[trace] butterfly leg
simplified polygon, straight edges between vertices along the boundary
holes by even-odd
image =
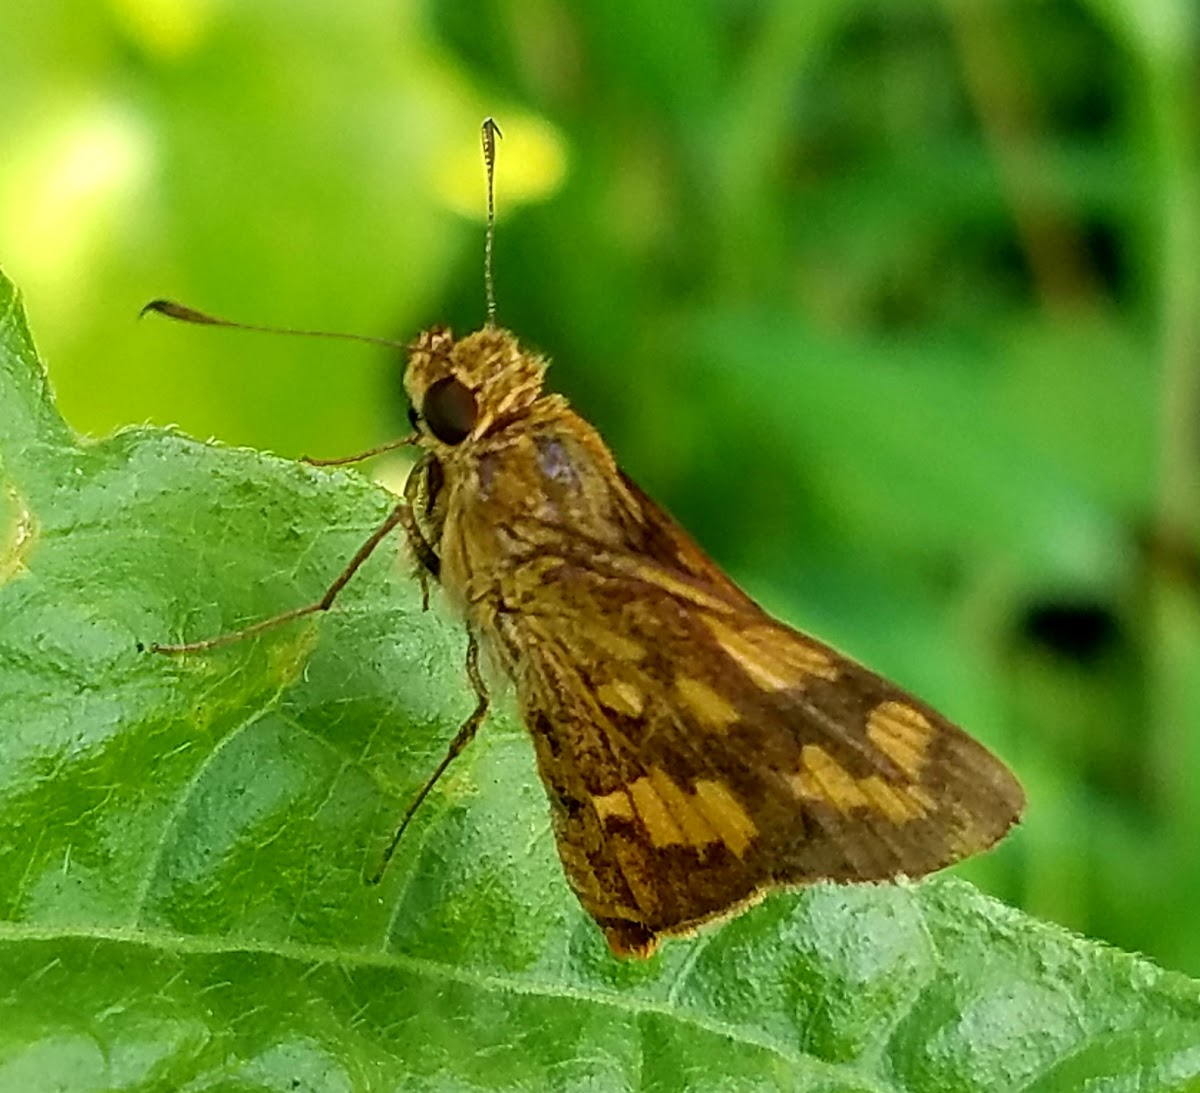
[[[395,830],[383,854],[381,862],[373,874],[368,878],[370,883],[377,884],[381,879],[410,821],[442,775],[473,739],[487,715],[490,702],[488,691],[479,668],[479,648],[475,636],[469,633],[466,660],[466,671],[476,696],[476,706],[454,737],[444,757],[410,803]]]
[[[412,550],[418,562],[417,576],[422,590],[422,610],[428,610],[429,602],[430,578],[437,580],[440,570],[440,559],[419,524],[415,514],[420,513],[427,519],[432,518],[439,467],[433,455],[427,452],[413,468],[405,482],[404,496],[409,506],[409,513],[403,523]]]
[[[328,610],[338,595],[383,539],[399,524],[404,524],[406,531],[412,518],[407,501],[397,504],[387,518],[361,546],[344,570],[332,583],[321,598],[311,604],[284,612],[241,629],[196,642],[175,644],[154,643],[147,647],[150,651],[167,655],[203,651],[239,641],[298,618]]]

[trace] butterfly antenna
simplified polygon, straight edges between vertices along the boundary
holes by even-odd
[[[481,128],[482,144],[487,180],[487,219],[485,237],[485,263],[486,325],[490,328],[495,326],[496,306],[495,302],[493,268],[493,251],[495,228],[494,182],[496,154],[496,140],[503,137],[499,127],[493,118],[489,117],[483,121]]]
[[[255,332],[353,341],[396,349],[405,349],[404,343],[388,339],[352,333],[300,329],[242,323],[213,316],[168,299],[156,299],[145,305],[139,313],[139,318],[149,313],[157,313],[178,321],[202,325],[209,325]]]

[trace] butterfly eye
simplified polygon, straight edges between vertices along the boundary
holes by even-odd
[[[446,444],[457,445],[469,435],[475,424],[477,415],[477,405],[473,393],[452,377],[443,377],[430,386],[425,395],[422,406],[422,414],[430,430],[436,438]]]

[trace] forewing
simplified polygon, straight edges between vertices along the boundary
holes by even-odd
[[[544,569],[545,593],[521,611],[499,618],[500,637],[511,657],[524,719],[534,738],[541,775],[550,792],[559,851],[572,886],[618,952],[648,953],[660,934],[679,933],[735,910],[768,889],[825,879],[866,881],[927,873],[994,844],[1021,814],[1024,798],[1020,786],[1001,762],[933,709],[843,655],[767,616],[731,584],[659,509],[650,507],[660,549],[631,554],[563,540],[561,560]],[[688,565],[671,565],[681,544]]]

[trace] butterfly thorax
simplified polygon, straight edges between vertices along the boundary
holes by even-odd
[[[440,563],[439,580],[453,604],[484,632],[496,611],[518,610],[555,571],[563,544],[591,544],[595,550],[627,550],[630,529],[641,526],[645,516],[598,432],[570,409],[564,397],[540,391],[546,360],[524,352],[510,332],[486,328],[456,342],[447,330],[435,329],[422,334],[411,352],[405,382],[418,416],[427,494],[421,521]]]

